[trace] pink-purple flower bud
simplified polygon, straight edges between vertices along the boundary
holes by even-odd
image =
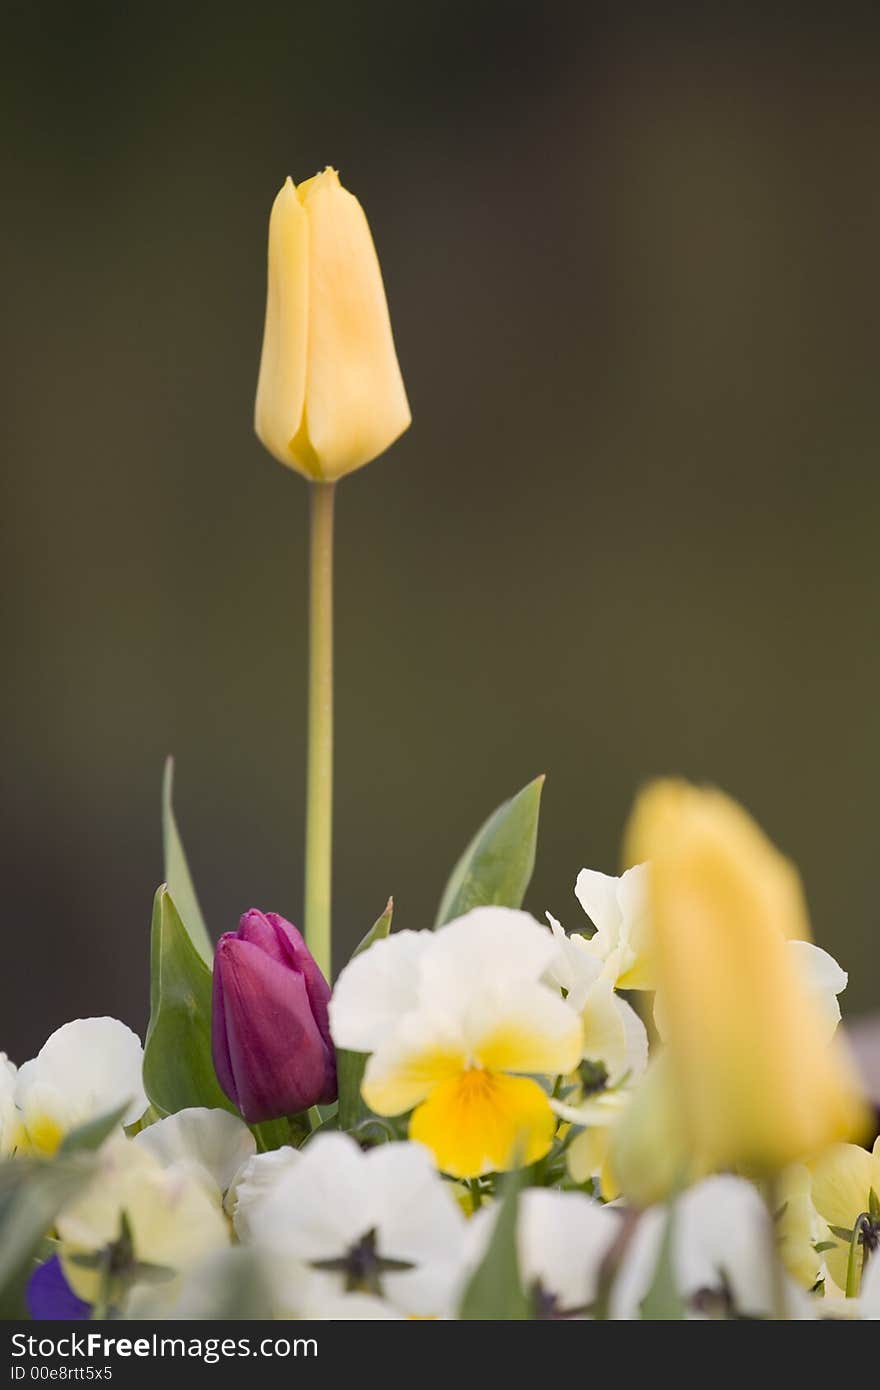
[[[213,978],[212,1045],[214,1065],[222,1089],[251,1124],[300,1112],[317,1103],[331,1103],[337,1096],[336,1061],[328,1023],[330,988],[297,929],[279,915],[253,909],[242,916],[237,932],[224,934],[217,945]]]

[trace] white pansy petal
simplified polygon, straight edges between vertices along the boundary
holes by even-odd
[[[555,956],[557,947],[552,934],[526,912],[497,906],[489,906],[476,909],[432,933],[432,943],[420,962],[421,985],[419,998],[422,1005],[458,1014],[490,983],[499,990],[539,979]]]
[[[829,1041],[833,1036],[841,1019],[841,1011],[837,997],[847,986],[848,976],[830,954],[809,942],[792,939],[787,941],[785,948],[805,983],[816,1010],[824,1038]]]
[[[70,1250],[94,1251],[118,1239],[123,1212],[130,1224],[137,1259],[179,1270],[188,1268],[206,1255],[229,1245],[229,1228],[218,1202],[209,1197],[202,1183],[183,1170],[164,1170],[152,1154],[121,1136],[111,1138],[99,1152],[97,1175],[80,1197],[62,1211],[57,1220],[57,1230],[62,1242],[62,1257]],[[81,1297],[94,1297],[82,1285],[97,1281],[95,1270],[82,1270],[76,1275],[77,1265],[68,1265],[65,1270]]]
[[[789,940],[786,944],[786,951],[798,962],[798,966],[809,987],[817,991],[826,991],[836,996],[847,988],[848,974],[828,952],[812,943],[799,940]]]
[[[642,1213],[630,1238],[625,1245],[622,1259],[612,1286],[609,1303],[609,1315],[612,1320],[639,1320],[642,1303],[650,1287],[656,1267],[667,1217],[665,1208],[654,1207]]]
[[[569,1005],[579,1011],[587,993],[602,973],[602,963],[583,936],[577,935],[567,936],[557,920],[548,912],[546,913],[557,949],[544,974],[545,981],[567,992]]]
[[[615,995],[615,1003],[619,1017],[623,1025],[626,1041],[626,1052],[624,1069],[620,1076],[613,1076],[611,1081],[616,1082],[625,1074],[629,1082],[634,1082],[643,1075],[648,1066],[649,1046],[647,1031],[641,1018],[628,1002]]]
[[[469,1053],[478,1064],[489,1071],[554,1076],[571,1071],[576,1067],[582,1055],[583,1031],[580,1018],[551,988],[540,983],[528,983],[497,990],[494,984],[473,1001],[464,1021],[465,1036]]]
[[[880,1258],[871,1258],[868,1262],[863,1274],[859,1302],[862,1317],[869,1320],[880,1320]]]
[[[581,1010],[583,1029],[583,1057],[588,1060],[603,1063],[611,1080],[615,1081],[624,1075],[626,1070],[628,1033],[619,1004],[610,980],[600,979],[589,992]]]
[[[618,878],[585,868],[578,875],[575,886],[575,896],[586,914],[591,920],[599,933],[611,943],[619,936],[621,917],[618,896]]]
[[[15,1102],[17,1075],[17,1069],[4,1052],[0,1054],[0,1158],[9,1155],[18,1147],[21,1137],[20,1117]]]
[[[524,1286],[530,1293],[539,1285],[541,1296],[554,1300],[558,1313],[587,1309],[595,1299],[600,1268],[604,1257],[619,1234],[621,1217],[613,1211],[581,1193],[532,1188],[522,1193],[519,1209],[518,1248]]]
[[[631,1102],[632,1093],[625,1088],[621,1090],[603,1090],[587,1097],[579,1103],[571,1104],[564,1101],[551,1100],[551,1109],[561,1118],[577,1126],[598,1127],[607,1127],[616,1124]]]
[[[629,868],[617,881],[617,896],[623,924],[632,924],[644,917],[647,912],[648,898],[648,864],[644,863]]]
[[[426,1012],[407,1014],[398,1027],[368,1059],[362,1085],[362,1093],[369,1107],[381,1115],[396,1115],[408,1111],[425,1099],[435,1085],[460,1073],[468,1064],[468,1048],[463,1032],[457,1028],[458,1020]]]
[[[281,1176],[271,1192],[248,1216],[252,1241],[266,1249],[308,1265],[311,1261],[339,1258],[377,1222],[370,1194],[364,1186],[363,1154],[355,1141],[341,1132],[316,1135],[300,1153],[300,1160]],[[340,1280],[334,1276],[331,1287],[340,1285]]]
[[[225,1205],[227,1212],[231,1213],[236,1233],[241,1241],[251,1240],[251,1219],[254,1212],[275,1188],[283,1176],[300,1161],[300,1151],[287,1145],[278,1149],[255,1154],[245,1163],[236,1176],[229,1190]]]
[[[156,1283],[149,1281],[136,1284],[124,1302],[123,1315],[125,1320],[158,1321],[162,1320],[213,1321],[219,1318],[256,1319],[266,1316],[270,1300],[269,1280],[254,1252],[240,1247],[226,1247],[210,1253],[178,1279]]]
[[[759,1314],[771,1311],[773,1294],[766,1252],[769,1216],[757,1189],[743,1179],[725,1175],[708,1178],[687,1191],[677,1204],[677,1225],[675,1241],[676,1263],[681,1289],[687,1297],[706,1289],[717,1289],[724,1282],[729,1286],[737,1312]]]
[[[402,1018],[416,1003],[420,960],[435,938],[432,932],[400,931],[376,942],[367,950],[356,956],[342,971],[335,985],[329,1007],[331,1032],[336,1046],[360,1052],[372,1052],[382,1044]]]
[[[365,1155],[365,1166],[377,1214],[379,1256],[409,1262],[413,1269],[382,1275],[383,1295],[397,1308],[413,1316],[432,1317],[449,1315],[464,1260],[466,1219],[449,1186],[438,1176],[431,1154],[419,1144],[401,1143],[378,1146]]]
[[[15,1096],[29,1129],[44,1115],[63,1133],[129,1102],[122,1122],[133,1123],[148,1106],[142,1080],[143,1051],[139,1038],[120,1021],[108,1016],[75,1020],[64,1025],[51,1035],[37,1056],[19,1069]]]
[[[227,1190],[239,1169],[256,1151],[255,1140],[247,1126],[240,1118],[224,1110],[203,1108],[188,1108],[158,1121],[139,1133],[132,1141],[152,1153],[165,1168],[178,1163],[203,1176],[222,1194]]]
[[[333,1296],[323,1296],[317,1293],[307,1292],[304,1297],[303,1317],[324,1320],[338,1321],[361,1320],[404,1320],[404,1316],[385,1300],[363,1293],[340,1294]]]

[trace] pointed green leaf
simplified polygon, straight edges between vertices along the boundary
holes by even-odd
[[[522,904],[534,867],[541,796],[544,780],[543,774],[531,782],[510,800],[499,806],[477,833],[457,864],[445,889],[435,923],[439,927],[476,907],[491,904],[519,908]]]
[[[532,1315],[530,1301],[522,1285],[517,1245],[517,1225],[520,1194],[526,1184],[529,1169],[518,1169],[508,1174],[504,1180],[490,1240],[484,1257],[465,1288],[459,1311],[460,1320],[529,1320]]]
[[[192,1106],[219,1107],[238,1113],[220,1088],[213,1066],[211,1046],[211,1014],[212,974],[187,933],[166,885],[161,885],[155,896],[151,932],[151,1014],[145,1047],[144,1086],[151,1103],[165,1115]]]
[[[62,1208],[79,1194],[91,1179],[95,1170],[93,1157],[81,1153],[49,1161],[26,1158],[16,1158],[0,1163],[0,1320],[21,1318],[25,1315],[24,1292],[27,1281],[47,1236]]]
[[[173,808],[173,788],[174,760],[170,756],[165,763],[162,791],[162,826],[165,880],[180,917],[201,957],[210,966],[213,959],[213,946],[205,925],[177,826]]]
[[[128,1107],[127,1103],[71,1130],[64,1138],[60,1146],[59,1153],[65,1155],[81,1151],[87,1152],[96,1151],[113,1132],[118,1129]]]
[[[367,1060],[367,1054],[337,1048],[337,1077],[339,1102],[338,1115],[338,1127],[343,1130],[351,1130],[369,1113],[360,1095],[360,1089]],[[388,936],[391,929],[394,900],[390,898],[384,912],[363,938],[353,954],[352,959],[366,950],[375,942]]]
[[[683,1320],[687,1312],[678,1291],[673,1261],[676,1217],[675,1201],[671,1199],[667,1207],[667,1214],[660,1247],[650,1287],[641,1303],[640,1315],[643,1320]]]

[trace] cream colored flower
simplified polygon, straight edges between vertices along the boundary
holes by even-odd
[[[338,980],[330,1006],[331,1031],[338,1047],[370,1053],[362,1089],[367,1104],[379,1115],[397,1115],[413,1110],[408,1133],[433,1151],[439,1167],[454,1177],[472,1177],[539,1159],[550,1149],[556,1124],[546,1090],[535,1077],[551,1078],[574,1069],[582,1056],[583,1032],[579,1017],[542,978],[557,950],[552,936],[526,913],[500,907],[480,907],[435,932],[403,932],[376,943],[347,966]]]

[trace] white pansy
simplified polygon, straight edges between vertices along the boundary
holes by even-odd
[[[15,1102],[17,1070],[5,1053],[0,1053],[0,1158],[10,1155],[22,1146],[25,1138],[20,1115]]]
[[[143,1051],[139,1038],[121,1022],[109,1016],[74,1020],[62,1026],[51,1035],[36,1057],[19,1068],[15,1096],[32,1147],[40,1152],[53,1153],[64,1136],[70,1130],[126,1104],[123,1124],[137,1120],[148,1105],[142,1082]]]
[[[410,1136],[429,1146],[443,1170],[457,1177],[472,1177],[541,1158],[550,1148],[555,1127],[546,1092],[532,1076],[553,1077],[574,1069],[582,1055],[582,1027],[578,1016],[541,978],[559,949],[550,933],[525,912],[499,907],[482,907],[434,932],[402,933],[380,941],[350,962],[338,979],[330,1005],[331,1030],[337,1046],[370,1053],[361,1092],[375,1113],[394,1116],[412,1110]]]
[[[523,1284],[532,1299],[536,1315],[540,1317],[585,1316],[594,1304],[602,1261],[619,1234],[620,1214],[580,1193],[534,1188],[525,1191],[520,1197],[517,1239],[519,1260]]]
[[[232,1215],[236,1233],[241,1241],[251,1239],[251,1219],[253,1214],[274,1189],[283,1176],[300,1161],[300,1152],[288,1145],[278,1149],[256,1154],[245,1163],[236,1177],[227,1196],[226,1209]]]
[[[208,1191],[219,1199],[230,1187],[239,1170],[255,1154],[256,1148],[254,1137],[242,1119],[224,1110],[193,1107],[183,1110],[156,1122],[140,1132],[133,1142],[153,1155],[165,1169],[180,1166],[202,1181]]]
[[[137,1283],[123,1302],[124,1320],[182,1320],[186,1321],[225,1320],[261,1320],[271,1316],[271,1296],[267,1276],[257,1253],[239,1246],[230,1246],[210,1252],[173,1281]]]
[[[617,877],[584,868],[579,872],[575,887],[575,897],[596,928],[594,935],[586,939],[586,946],[601,962],[606,975],[616,987],[626,989],[654,989],[654,974],[650,943],[647,898],[647,864],[640,864]]]
[[[678,1291],[690,1318],[764,1318],[773,1315],[775,1294],[773,1274],[768,1257],[770,1217],[760,1195],[750,1183],[737,1177],[722,1175],[708,1178],[688,1190],[675,1202],[672,1261]],[[611,1292],[610,1313],[615,1319],[639,1319],[642,1303],[651,1286],[668,1217],[667,1206],[651,1208],[642,1215],[626,1250]],[[797,1318],[810,1316],[811,1303],[806,1294],[786,1276],[784,1286],[789,1316]]]
[[[533,1317],[541,1319],[583,1318],[592,1315],[603,1261],[621,1232],[621,1213],[581,1193],[529,1187],[518,1196],[516,1240],[520,1281]],[[489,1246],[501,1208],[496,1204],[481,1208],[467,1224],[467,1262],[462,1274],[458,1304]]]
[[[325,1298],[314,1299],[303,1308],[300,1314],[301,1318],[312,1318],[331,1321],[404,1320],[405,1315],[399,1312],[388,1302],[371,1295],[359,1293],[352,1293]]]
[[[144,1147],[120,1136],[109,1139],[98,1154],[98,1172],[85,1191],[59,1214],[57,1225],[66,1277],[78,1295],[93,1303],[98,1291],[97,1272],[79,1265],[72,1256],[95,1253],[119,1240],[125,1218],[132,1237],[135,1260],[179,1272],[189,1268],[211,1252],[225,1248],[230,1242],[229,1226],[218,1200],[205,1189],[204,1182],[180,1163],[165,1169],[156,1157]]]
[[[613,984],[604,971],[603,963],[591,949],[588,940],[576,934],[567,935],[559,921],[548,912],[547,916],[556,950],[543,976],[547,982],[565,991],[567,1004],[579,1015],[583,1028],[583,1057],[588,1060],[603,1063],[607,1071],[609,1084],[615,1085],[625,1078],[633,1082],[645,1071],[648,1058],[648,1039],[644,1025],[633,1008],[615,993]]]
[[[247,1217],[252,1241],[275,1262],[278,1277],[287,1279],[289,1287],[279,1289],[278,1302],[295,1309],[317,1308],[348,1293],[371,1294],[406,1316],[432,1317],[448,1315],[464,1256],[465,1218],[448,1187],[437,1175],[427,1151],[412,1142],[383,1145],[365,1152],[349,1136],[332,1133],[316,1136]]]

